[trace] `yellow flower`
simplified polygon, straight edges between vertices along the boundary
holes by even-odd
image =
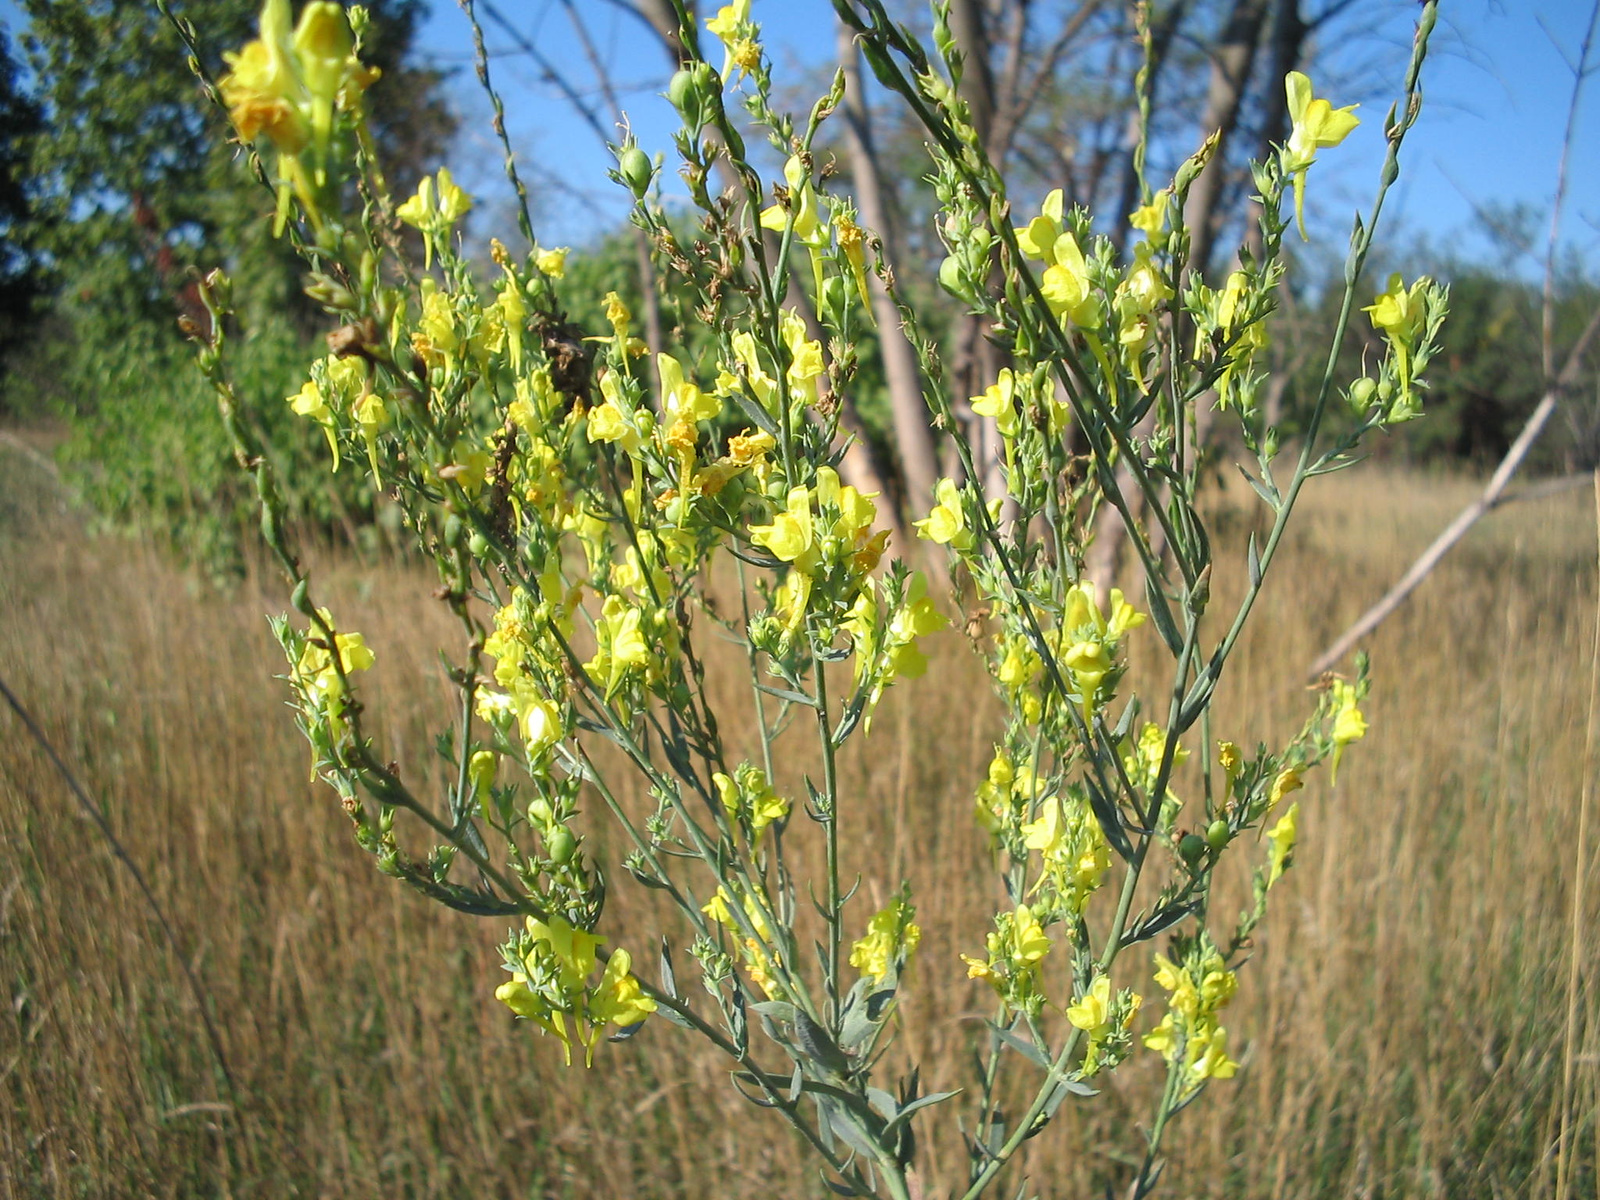
[[[790,802],[777,794],[761,769],[745,763],[736,770],[734,778],[722,772],[713,773],[713,781],[721,801],[729,816],[736,818],[742,814],[749,822],[752,835],[758,838],[767,826],[786,817],[790,809]]]
[[[803,571],[815,566],[814,562],[802,566],[800,560],[810,555],[815,545],[815,540],[809,490],[803,487],[795,487],[790,490],[785,510],[775,515],[772,524],[750,527],[750,539],[752,543],[766,546],[780,561],[795,562]]]
[[[559,915],[552,915],[546,923],[529,916],[525,922],[528,933],[535,943],[545,945],[556,960],[560,985],[565,991],[573,991],[582,987],[597,962],[597,948],[606,940],[583,930],[575,928]]]
[[[452,226],[470,211],[472,200],[454,181],[448,168],[441,168],[435,177],[424,176],[419,182],[416,193],[396,209],[396,216],[405,223],[417,228],[424,238],[425,268],[429,266],[435,245],[441,239],[448,240]]]
[[[312,379],[306,382],[298,393],[286,398],[295,413],[309,418],[321,426],[327,439],[333,458],[335,472],[340,465],[341,457],[335,431],[333,414],[316,380]]]
[[[1305,177],[1319,149],[1338,146],[1360,123],[1353,114],[1354,106],[1335,109],[1327,99],[1313,97],[1311,81],[1302,73],[1294,70],[1286,78],[1286,89],[1292,132],[1282,156],[1283,170],[1293,176],[1297,222],[1302,238],[1308,240],[1303,224],[1303,200]]]
[[[947,544],[957,551],[970,550],[975,543],[975,535],[967,525],[960,490],[953,480],[941,479],[936,486],[936,504],[928,517],[913,523],[921,537],[939,544]]]
[[[1197,1031],[1190,1039],[1188,1050],[1191,1070],[1196,1080],[1232,1078],[1236,1074],[1238,1064],[1226,1056],[1227,1031],[1219,1026],[1206,1031]]]
[[[1051,948],[1051,942],[1027,904],[1017,906],[1013,917],[1008,955],[1015,968],[1025,969],[1033,967],[1047,955]]]
[[[337,669],[330,651],[315,642],[322,640],[319,630],[313,630],[308,637],[296,666],[296,673],[309,696],[320,703],[343,695],[343,686],[339,673],[340,668],[347,677],[351,672],[369,670],[375,662],[375,654],[365,643],[363,635],[358,632],[335,634],[335,643],[339,657]]]
[[[542,274],[557,279],[564,278],[566,259],[570,251],[570,247],[560,247],[554,249],[539,251],[535,257],[535,265]]]
[[[1357,692],[1353,685],[1343,680],[1335,680],[1332,689],[1333,700],[1337,707],[1331,734],[1334,746],[1330,772],[1330,782],[1336,782],[1337,769],[1345,747],[1350,743],[1362,739],[1366,734],[1368,726],[1358,706]]]
[[[1153,241],[1158,237],[1165,225],[1167,205],[1171,192],[1171,188],[1163,188],[1154,194],[1150,202],[1137,209],[1128,217],[1132,227],[1142,232]]]
[[[1431,281],[1426,277],[1420,277],[1407,289],[1399,272],[1390,275],[1387,289],[1376,297],[1373,304],[1364,308],[1374,328],[1384,334],[1394,350],[1402,389],[1409,392],[1411,385],[1411,357],[1418,339],[1424,332],[1427,313],[1426,293]]]
[[[1070,1023],[1087,1034],[1091,1043],[1102,1041],[1110,1029],[1111,984],[1109,977],[1102,974],[1097,977],[1077,1002],[1066,1010],[1066,1016]]]
[[[839,249],[844,256],[856,285],[857,292],[864,309],[870,318],[871,309],[864,250],[864,232],[854,220],[835,209],[832,217]]]
[[[713,394],[704,393],[691,379],[685,379],[682,366],[674,356],[662,353],[657,356],[663,399],[663,412],[669,422],[680,420],[693,424],[700,421],[713,419],[722,413],[722,402]]]
[[[219,90],[243,141],[252,142],[264,133],[282,153],[295,154],[307,143],[310,123],[299,104],[305,94],[296,69],[290,26],[289,0],[265,0],[259,20],[260,37],[236,53],[226,52],[222,55],[230,70],[219,82]]]
[[[639,1023],[657,1009],[656,1001],[643,993],[639,980],[631,974],[631,957],[625,949],[618,948],[607,963],[605,971],[588,1004],[588,1017],[595,1027],[611,1023],[623,1028]]]
[[[736,0],[720,8],[715,16],[706,21],[706,28],[725,45],[725,58],[721,73],[723,80],[731,82],[730,72],[736,68],[744,72],[753,71],[759,64],[760,49],[754,40],[755,27],[750,24],[751,0]]]
[[[1095,328],[1104,323],[1104,313],[1098,296],[1094,293],[1085,258],[1070,232],[1064,232],[1056,240],[1053,250],[1053,264],[1047,268],[1041,281],[1041,291],[1052,313],[1084,328]]]
[[[798,156],[792,156],[785,162],[784,173],[789,192],[787,206],[773,205],[762,211],[759,218],[761,226],[769,231],[782,233],[793,219],[793,238],[815,249],[828,241],[828,226],[821,214],[816,194],[804,165]]]
[[[866,935],[852,945],[849,961],[865,975],[880,983],[888,976],[897,958],[908,960],[920,942],[921,930],[911,919],[915,911],[904,899],[897,897],[870,919]]]
[[[1014,436],[1018,421],[1015,402],[1015,378],[1011,368],[1002,368],[998,374],[997,382],[986,389],[983,395],[971,397],[971,407],[975,413],[995,419],[998,431],[1005,437]]]
[[[738,928],[730,907],[730,897],[726,888],[719,886],[716,893],[708,903],[702,906],[701,911],[717,923],[732,929]],[[770,931],[761,909],[754,897],[746,895],[741,906],[752,931],[764,942],[770,940]]]
[[[1025,256],[1049,263],[1054,263],[1054,247],[1062,232],[1062,218],[1064,203],[1063,190],[1055,189],[1046,195],[1041,208],[1041,215],[1032,219],[1027,226],[1014,229],[1019,247]]]
[[[1272,886],[1283,874],[1292,861],[1292,856],[1297,834],[1298,802],[1293,804],[1267,834],[1270,843],[1268,887]]]
[[[1242,754],[1238,745],[1230,741],[1219,741],[1217,749],[1218,764],[1222,768],[1230,783],[1238,775],[1242,762]]]
[[[1294,767],[1288,767],[1281,771],[1274,780],[1270,793],[1268,811],[1274,808],[1285,796],[1303,787],[1303,782],[1300,771]]]

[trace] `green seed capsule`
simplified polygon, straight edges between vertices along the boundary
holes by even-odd
[[[471,555],[475,560],[482,561],[488,556],[490,545],[487,538],[480,533],[474,532],[469,539],[468,546]]]
[[[1225,848],[1230,838],[1230,832],[1226,821],[1219,819],[1212,822],[1206,832],[1206,840],[1212,849],[1219,852]]]
[[[1190,833],[1182,838],[1179,845],[1179,853],[1184,862],[1192,867],[1198,862],[1205,852],[1207,843],[1197,835]]]
[[[557,864],[564,865],[570,861],[576,849],[576,838],[565,825],[555,828],[546,835],[545,842],[547,853],[551,860]]]
[[[654,175],[654,169],[649,157],[635,144],[624,150],[619,160],[619,173],[636,198],[643,199],[648,191]]]
[[[697,128],[703,123],[702,112],[703,102],[695,75],[688,69],[681,69],[673,75],[668,87],[667,97],[689,126]]]

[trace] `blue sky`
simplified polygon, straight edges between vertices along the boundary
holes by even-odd
[[[1496,249],[1475,229],[1474,210],[1522,203],[1548,214],[1573,78],[1564,58],[1575,62],[1592,0],[1448,0],[1424,77],[1427,107],[1409,138],[1400,186],[1391,195],[1391,239],[1414,241],[1419,235],[1472,256],[1492,257]],[[491,64],[506,100],[514,145],[545,192],[539,209],[542,238],[580,242],[592,229],[619,221],[627,205],[603,178],[607,160],[592,132],[580,124],[534,65],[493,22],[485,24],[490,51],[505,52]],[[621,99],[645,148],[669,150],[673,115],[658,94],[667,79],[663,55],[639,24],[601,0],[579,0],[602,60],[623,88]],[[1324,153],[1309,215],[1313,234],[1342,244],[1355,206],[1367,206],[1384,150],[1381,127],[1388,100],[1374,97],[1361,106],[1364,124],[1341,148]],[[1388,81],[1387,95],[1398,89],[1417,5],[1401,0],[1358,2],[1359,26],[1346,26],[1321,48],[1334,70]],[[1572,155],[1563,241],[1594,260],[1600,247],[1600,92],[1592,85],[1584,94]],[[779,68],[826,65],[833,55],[833,15],[828,0],[755,0],[754,12]],[[470,70],[470,33],[457,6],[439,3],[427,30],[427,47],[442,65],[461,66],[459,95],[468,119],[455,157],[462,163],[499,161],[489,154],[486,112]],[[571,79],[588,78],[583,48],[573,35],[563,0],[501,0],[500,9]],[[481,189],[494,182],[472,170]]]
[[[1426,109],[1410,138],[1389,227],[1390,240],[1413,242],[1422,237],[1472,256],[1493,257],[1496,249],[1475,230],[1474,210],[1522,203],[1548,214],[1572,83],[1572,70],[1593,0],[1447,0],[1425,76]],[[510,133],[524,169],[540,193],[537,216],[542,241],[576,244],[623,219],[626,199],[603,176],[609,161],[598,142],[503,29],[485,21],[493,69],[507,104]],[[649,150],[669,150],[674,115],[659,95],[667,76],[665,57],[641,25],[605,0],[571,0],[593,34],[595,52],[619,87],[621,101],[642,144]],[[419,49],[441,66],[457,68],[454,91],[465,118],[450,163],[491,207],[504,194],[484,100],[472,75],[470,30],[456,3],[436,0]],[[1388,100],[1372,97],[1362,106],[1363,126],[1315,168],[1309,219],[1314,237],[1342,246],[1352,210],[1368,203],[1383,149],[1380,126]],[[1406,0],[1357,0],[1358,23],[1333,32],[1320,49],[1335,72],[1386,80],[1397,89],[1416,5]],[[1592,263],[1600,257],[1600,90],[1591,85],[1584,95],[1571,157],[1563,240]],[[835,49],[829,0],[754,0],[769,48],[784,75],[812,67],[819,80]],[[494,0],[501,12],[556,65],[583,86],[591,78],[584,48],[573,33],[565,0]],[[0,0],[0,17],[15,34],[19,22],[14,0]]]

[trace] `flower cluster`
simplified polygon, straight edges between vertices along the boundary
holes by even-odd
[[[1216,1014],[1234,998],[1239,982],[1208,937],[1204,935],[1176,939],[1173,956],[1155,955],[1155,982],[1169,993],[1167,1011],[1160,1023],[1143,1038],[1146,1046],[1166,1056],[1179,1073],[1181,1094],[1186,1097],[1210,1079],[1229,1079],[1237,1072],[1237,1064],[1227,1056],[1227,1031],[1218,1023]]]
[[[586,1063],[592,1063],[594,1049],[606,1024],[625,1028],[638,1024],[657,1008],[655,1001],[643,993],[638,979],[631,973],[631,957],[622,947],[611,952],[598,982],[591,979],[604,938],[574,927],[557,915],[544,922],[528,917],[525,931],[505,947],[506,965],[512,978],[498,987],[494,995],[520,1018],[530,1020],[560,1040],[569,1064],[573,1036],[584,1049]]]

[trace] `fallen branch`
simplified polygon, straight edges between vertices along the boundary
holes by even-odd
[[[1458,543],[1478,520],[1507,500],[1523,497],[1526,493],[1503,494],[1555,410],[1560,396],[1575,383],[1586,350],[1600,329],[1600,309],[1597,309],[1568,355],[1561,372],[1540,401],[1485,488],[1482,494],[1456,517],[1413,564],[1397,584],[1339,637],[1310,667],[1307,675],[1314,678],[1331,669],[1362,639],[1393,613],[1433,570],[1453,546]]]

